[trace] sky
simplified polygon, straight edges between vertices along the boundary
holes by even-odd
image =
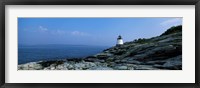
[[[58,44],[80,45],[89,45],[108,46],[112,46],[116,45],[116,43],[118,35],[122,36],[124,42],[133,41],[134,39],[143,38],[149,38],[153,37],[158,36],[164,32],[169,28],[173,26],[182,25],[182,18],[164,17],[160,18],[18,18],[18,44],[27,45],[31,45]]]

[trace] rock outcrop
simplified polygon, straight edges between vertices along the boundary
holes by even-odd
[[[176,26],[169,29],[164,33],[159,36],[147,39],[138,39],[133,41],[127,42],[122,45],[118,46],[114,46],[99,53],[95,55],[86,57],[87,58],[72,59],[68,59],[60,61],[44,61],[27,63],[27,64],[18,65],[18,70],[162,70],[160,69],[167,70],[181,70],[182,68],[182,26]]]

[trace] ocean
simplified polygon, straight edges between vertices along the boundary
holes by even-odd
[[[30,62],[42,61],[53,60],[57,60],[73,58],[81,58],[86,57],[92,55],[94,55],[101,52],[105,49],[110,48],[107,46],[98,46],[80,45],[58,45],[54,44],[56,45],[19,45],[18,48],[18,64],[22,64]]]

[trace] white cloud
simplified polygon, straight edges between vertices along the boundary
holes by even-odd
[[[62,30],[56,30],[56,32],[54,33],[62,35],[60,34],[66,34],[66,31]]]
[[[87,36],[89,34],[82,32],[78,31],[75,31],[71,32],[71,35],[80,36]]]
[[[181,23],[182,19],[183,18],[172,18],[174,19],[170,19],[162,22],[159,24],[164,26],[167,25],[171,25],[172,24],[177,25]]]
[[[39,26],[39,30],[43,31],[47,31],[48,29],[42,26]]]
[[[65,31],[57,30],[56,33],[61,34],[65,33],[63,32]]]
[[[49,30],[49,34],[50,33],[54,35],[63,35],[67,34],[67,31],[63,30]]]

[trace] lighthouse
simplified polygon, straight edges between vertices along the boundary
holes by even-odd
[[[117,44],[115,45],[123,45],[123,40],[120,34],[117,39]]]

